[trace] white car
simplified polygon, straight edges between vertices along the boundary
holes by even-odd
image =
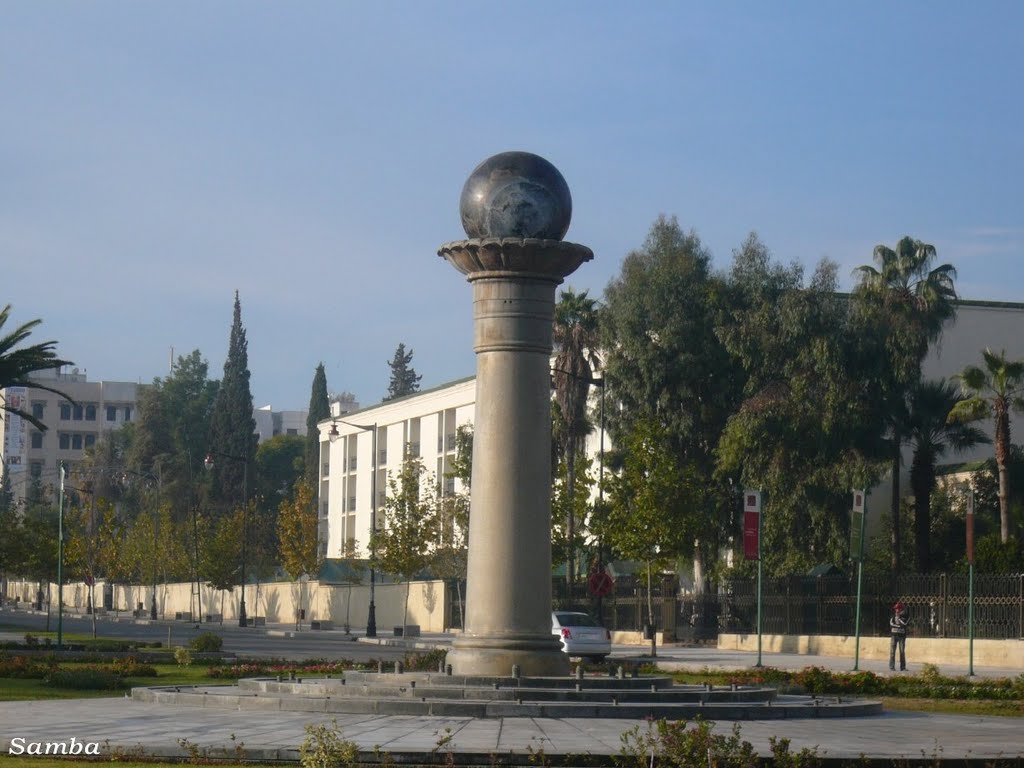
[[[602,661],[611,651],[611,637],[609,631],[585,612],[553,611],[552,616],[552,633],[560,638],[563,651],[569,655],[583,657],[595,661]]]

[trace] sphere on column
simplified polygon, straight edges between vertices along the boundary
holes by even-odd
[[[561,240],[567,231],[571,220],[572,204],[569,188],[561,173],[546,159],[528,152],[512,151],[495,155],[482,162],[470,175],[463,188],[460,201],[461,220],[466,234],[471,238],[531,238]]]

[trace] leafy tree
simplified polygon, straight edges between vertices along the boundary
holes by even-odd
[[[404,343],[399,343],[392,360],[388,363],[390,370],[390,378],[387,395],[383,398],[384,402],[418,392],[420,387],[419,382],[423,376],[417,374],[411,365],[413,350],[406,351]]]
[[[280,503],[277,524],[281,563],[285,571],[292,580],[298,582],[300,576],[315,577],[322,563],[319,544],[319,524],[316,506],[310,486],[304,482],[297,482],[292,496]],[[300,589],[298,610],[302,610],[302,598]],[[298,628],[300,613],[296,613],[296,624]]]
[[[222,607],[224,597],[223,592],[233,589],[241,580],[241,542],[244,529],[244,510],[239,506],[213,520],[206,518],[202,520],[204,546],[201,552],[202,574],[210,587],[221,592]],[[223,607],[220,612],[223,620]]]
[[[278,552],[278,515],[282,503],[292,496],[296,482],[301,479],[304,468],[305,439],[295,435],[277,435],[260,444],[256,454],[255,471],[256,478],[249,492],[257,497],[257,519],[249,521],[252,535],[253,565],[259,565],[262,558],[265,562],[258,575],[269,574]],[[315,498],[311,487],[310,492],[315,513]]]
[[[320,458],[320,435],[318,427],[319,422],[330,417],[330,405],[324,366],[321,361],[316,369],[311,388],[311,392],[306,423],[307,429],[304,451],[304,480],[314,491],[314,503],[319,492],[321,473]]]
[[[565,547],[566,583],[571,588],[575,575],[575,556],[578,533],[576,529],[577,509],[574,499],[577,458],[584,453],[585,440],[592,428],[587,412],[588,396],[594,369],[599,363],[596,352],[599,341],[596,301],[588,297],[586,290],[578,294],[569,288],[561,292],[554,314],[553,337],[556,351],[552,374],[554,383],[558,418],[553,420],[556,425],[555,434],[557,451],[566,469],[565,488],[568,494],[562,510],[565,514],[565,542],[570,545]]]
[[[990,441],[983,432],[967,424],[947,421],[950,413],[961,399],[955,386],[941,379],[920,382],[911,390],[907,436],[914,450],[910,473],[911,485],[914,494],[916,567],[919,572],[928,572],[931,568],[930,545],[931,519],[931,497],[936,485],[936,464],[949,450],[960,451]]]
[[[972,474],[972,486],[975,496],[976,523],[978,538],[993,531],[998,536],[1001,529],[1001,510],[999,494],[1000,483],[999,470],[996,460],[992,457],[984,462],[981,468]],[[1007,454],[1006,469],[1007,504],[1011,531],[1020,529],[1024,524],[1024,448],[1012,443]]]
[[[997,354],[987,347],[983,352],[984,368],[977,366],[967,366],[958,377],[967,397],[952,410],[951,418],[961,422],[975,421],[984,418],[993,418],[995,422],[995,455],[999,476],[1000,536],[1003,544],[1009,540],[1010,526],[1008,473],[1007,469],[1011,443],[1010,430],[1010,411],[1024,412],[1024,360],[1008,361],[1004,350]]]
[[[711,273],[709,253],[695,232],[683,232],[675,218],[660,217],[654,223],[642,247],[626,256],[619,275],[610,282],[605,291],[605,306],[601,313],[602,348],[608,350],[604,368],[608,387],[606,395],[620,406],[609,410],[607,421],[613,444],[624,447],[635,424],[658,424],[678,466],[698,473],[707,492],[687,513],[700,523],[689,528],[700,533],[700,539],[687,545],[685,553],[692,549],[702,574],[717,555],[722,519],[732,503],[728,484],[714,476],[714,451],[717,440],[740,396],[740,371],[716,334],[715,319],[724,308],[723,281]]]
[[[213,407],[210,424],[210,452],[225,460],[215,460],[210,477],[211,500],[216,504],[232,507],[243,504],[245,465],[252,467],[256,451],[257,439],[248,365],[246,331],[242,325],[240,301],[236,290],[228,351],[224,366],[224,374]]]
[[[763,519],[765,566],[770,573],[793,573],[823,562],[842,562],[847,551],[849,487],[870,486],[878,473],[874,462],[882,455],[880,406],[871,385],[875,378],[873,349],[860,345],[860,334],[848,325],[845,303],[836,296],[835,265],[824,260],[805,286],[802,267],[774,265],[766,248],[750,237],[734,255],[734,265],[729,277],[730,309],[718,319],[719,336],[743,370],[743,399],[727,423],[716,449],[720,479],[734,478],[737,487],[760,488],[772,502]],[[739,510],[738,497],[731,508]]]
[[[14,503],[10,474],[7,465],[3,461],[0,479],[0,530],[5,532],[0,539],[0,573],[5,575],[15,573],[22,567],[24,555],[23,548],[24,532],[21,525],[22,521]]]
[[[938,340],[945,324],[955,317],[957,296],[954,285],[956,270],[950,263],[934,266],[937,255],[935,246],[904,236],[893,249],[883,245],[876,246],[872,255],[877,266],[866,265],[858,268],[859,282],[853,294],[854,309],[866,324],[873,328],[872,337],[878,340],[886,365],[886,374],[882,395],[887,416],[892,480],[892,495],[890,509],[892,517],[892,569],[899,572],[901,543],[899,539],[900,473],[903,446],[906,440],[907,402],[908,393],[921,377],[921,365],[931,344]]]
[[[462,425],[456,428],[456,452],[449,471],[445,475],[445,480],[459,480],[463,490],[457,493],[442,492],[437,500],[437,521],[438,539],[430,560],[430,568],[438,578],[455,580],[460,610],[460,625],[464,627],[463,603],[460,582],[465,579],[467,570],[469,520],[470,516],[470,494],[472,463],[473,429],[471,425]]]
[[[571,552],[581,552],[587,542],[581,526],[568,527],[571,520],[583,521],[587,519],[590,494],[596,480],[591,470],[593,461],[582,455],[576,458],[576,463],[571,482],[566,457],[560,457],[556,469],[556,475],[552,490],[552,561],[576,564],[576,559]],[[572,582],[567,579],[567,585],[571,586]]]
[[[55,349],[57,342],[52,340],[18,348],[31,334],[32,330],[42,322],[38,319],[22,324],[9,333],[3,334],[3,328],[9,318],[12,306],[8,304],[0,312],[0,391],[9,387],[32,387],[52,392],[70,400],[71,398],[58,390],[33,380],[31,374],[38,371],[57,368],[73,363],[57,357]],[[29,412],[13,406],[4,399],[0,404],[0,410],[15,414],[25,419],[42,432],[48,427]]]
[[[646,563],[648,623],[654,625],[652,590],[653,573],[669,564],[697,535],[698,518],[689,512],[699,494],[699,474],[690,467],[681,463],[672,447],[669,429],[654,421],[640,421],[627,433],[623,451],[624,459],[621,470],[610,482],[610,508],[598,531],[610,545],[624,557]],[[652,639],[652,656],[656,650]]]
[[[407,624],[408,602],[411,580],[429,565],[431,551],[437,537],[437,517],[436,480],[428,475],[421,459],[410,455],[405,458],[398,472],[388,475],[389,490],[383,509],[383,527],[372,533],[373,547],[383,571],[401,576],[407,585],[403,626]]]

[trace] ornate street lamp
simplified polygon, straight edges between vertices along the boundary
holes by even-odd
[[[339,422],[363,431],[372,433],[372,474],[370,487],[371,501],[370,568],[370,597],[366,630],[366,636],[372,638],[377,636],[375,601],[375,564],[376,554],[375,550],[377,498],[376,488],[377,468],[377,432],[378,426],[376,422],[371,425],[361,425],[338,418],[333,418],[329,438],[332,442],[341,436],[336,426]]]

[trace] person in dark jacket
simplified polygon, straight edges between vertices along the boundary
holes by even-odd
[[[891,636],[890,647],[889,670],[895,670],[895,659],[897,646],[899,650],[900,671],[906,671],[905,645],[907,632],[908,620],[906,607],[898,600],[893,607],[893,615],[890,620],[890,630]]]

